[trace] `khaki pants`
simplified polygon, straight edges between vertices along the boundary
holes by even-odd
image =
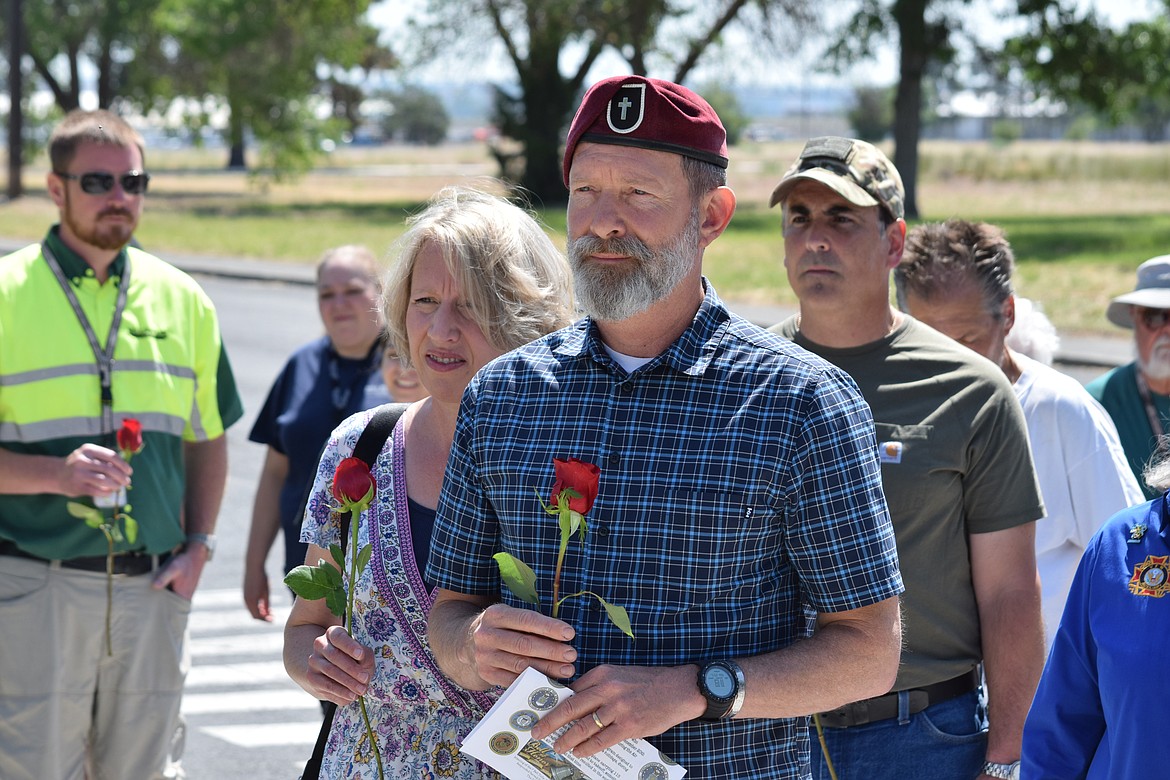
[[[150,575],[114,575],[111,625],[113,655],[106,655],[106,574],[66,569],[16,557],[0,556],[0,778],[11,780],[139,780],[184,776],[168,755],[178,724],[182,686],[190,664],[187,635],[190,602],[167,590],[153,590]]]

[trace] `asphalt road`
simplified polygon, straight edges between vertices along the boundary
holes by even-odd
[[[245,610],[240,589],[252,501],[264,455],[264,448],[246,439],[271,383],[293,349],[322,333],[312,286],[199,277],[199,281],[215,302],[245,410],[245,417],[229,430],[229,482],[217,529],[219,540],[216,557],[206,569],[194,602],[191,624],[193,662],[184,701],[187,732],[183,764],[191,780],[289,780],[296,778],[311,749],[321,717],[316,702],[286,677],[281,660],[281,633],[290,600],[282,583],[279,543],[269,559],[270,588],[281,611],[272,625],[255,621]]]

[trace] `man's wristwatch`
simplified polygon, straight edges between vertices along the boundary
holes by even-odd
[[[214,534],[202,533],[189,533],[186,537],[187,545],[194,543],[202,544],[208,550],[207,559],[210,562],[214,556],[216,545],[216,538]]]
[[[700,719],[710,721],[719,720],[734,717],[741,709],[745,696],[745,679],[741,668],[735,662],[728,660],[711,661],[701,668],[698,677],[698,688],[707,701],[707,707]]]
[[[988,761],[983,764],[982,773],[987,776],[1004,780],[1019,780],[1020,776],[1020,760],[1009,764],[997,763]]]

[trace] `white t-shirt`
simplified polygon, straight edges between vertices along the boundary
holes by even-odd
[[[1059,623],[1076,568],[1089,539],[1106,520],[1123,508],[1146,501],[1128,465],[1113,422],[1101,405],[1074,378],[1017,353],[1013,353],[1022,372],[1013,387],[1024,411],[1034,462],[1048,516],[1036,523],[1037,563],[1042,582],[1042,608],[1048,644]]]

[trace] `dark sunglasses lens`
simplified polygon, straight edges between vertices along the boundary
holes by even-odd
[[[1158,309],[1147,309],[1141,310],[1141,318],[1143,323],[1147,329],[1154,330],[1164,327],[1170,318],[1170,310]]]
[[[148,174],[141,172],[124,174],[121,178],[122,188],[129,194],[141,194],[146,192],[150,178]]]
[[[83,191],[89,194],[102,194],[110,192],[113,188],[114,184],[114,176],[106,173],[87,173],[82,175],[79,180],[80,186]]]
[[[79,180],[81,188],[84,192],[95,195],[106,194],[113,189],[115,181],[113,174],[93,172],[81,175]],[[146,192],[150,178],[148,173],[141,172],[123,174],[120,178],[120,182],[124,191],[128,194],[136,195]]]

